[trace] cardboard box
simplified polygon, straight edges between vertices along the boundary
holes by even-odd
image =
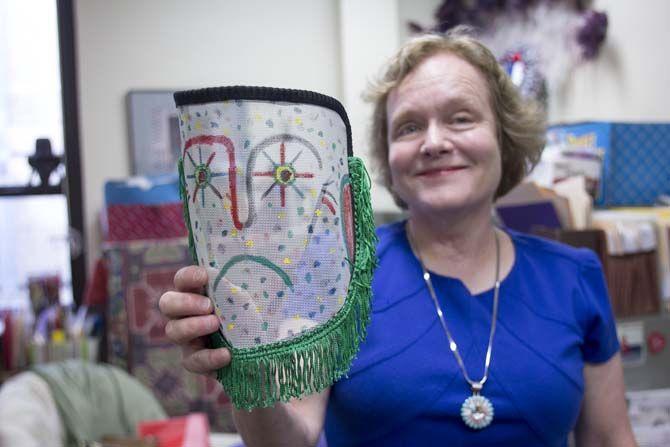
[[[168,175],[149,177],[136,177],[115,181],[107,181],[105,185],[105,205],[101,217],[101,225],[105,241],[121,241],[177,238],[186,236],[187,232],[183,218],[183,205],[179,195],[178,177],[174,175]]]

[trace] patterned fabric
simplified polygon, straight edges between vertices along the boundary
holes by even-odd
[[[182,217],[182,202],[153,205],[111,205],[106,208],[106,224],[105,241],[117,241],[142,240],[155,239],[165,239],[183,237],[188,234]]]
[[[199,265],[209,266],[209,289],[216,306],[224,336],[236,348],[246,348],[287,339],[330,319],[343,305],[350,277],[349,257],[353,250],[351,202],[346,154],[346,132],[344,124],[336,112],[319,106],[255,101],[231,101],[204,105],[183,106],[181,115],[187,199]]]
[[[108,334],[108,361],[128,371],[150,388],[170,416],[177,416],[196,411],[206,412],[210,417],[210,423],[216,431],[234,431],[231,417],[229,400],[216,380],[189,373],[180,366],[181,350],[166,338],[164,328],[167,321],[158,310],[157,301],[164,292],[173,288],[173,276],[177,270],[190,263],[190,254],[187,240],[182,238],[162,241],[141,241],[111,244],[106,244],[104,250],[109,272]]]
[[[618,124],[612,124],[611,147],[611,152],[605,163],[606,193],[607,204],[611,206],[632,205],[652,205],[660,194],[670,194],[670,124]]]

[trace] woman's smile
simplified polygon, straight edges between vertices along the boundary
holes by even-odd
[[[458,166],[453,166],[433,167],[422,170],[417,173],[417,176],[423,178],[439,178],[447,176],[459,172],[466,170],[468,167],[464,165],[456,165]]]

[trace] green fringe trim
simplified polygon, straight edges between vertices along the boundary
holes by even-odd
[[[210,335],[210,342],[213,348],[226,347],[232,351],[231,364],[217,371],[217,376],[235,407],[250,410],[254,408],[273,406],[278,401],[286,402],[291,399],[322,391],[346,374],[358,351],[360,342],[365,339],[370,318],[372,274],[377,264],[376,253],[376,236],[370,194],[371,181],[362,161],[356,157],[348,157],[355,224],[355,252],[352,275],[346,300],[339,312],[328,322],[297,337],[279,342],[254,348],[237,349],[232,347],[220,332]],[[183,202],[183,214],[188,233],[189,249],[196,265],[198,261],[189,213],[183,162],[181,158],[178,163],[180,196]]]
[[[195,264],[198,264],[197,252],[196,251],[193,233],[191,225],[186,187],[186,183],[183,164],[183,160],[180,156],[178,160],[179,188],[180,197],[183,204],[183,216],[186,227],[188,231],[188,240],[190,253]]]
[[[253,348],[232,349],[232,360],[228,366],[219,370],[217,376],[234,405],[239,409],[248,409],[273,406],[278,401],[285,402],[292,399],[322,391],[346,374],[358,351],[360,342],[365,339],[370,318],[372,274],[377,263],[376,254],[377,240],[371,206],[370,191],[371,182],[362,162],[358,157],[349,157],[348,162],[352,188],[352,196],[355,221],[355,251],[353,271],[346,300],[339,312],[330,320],[322,325],[295,338]],[[229,346],[220,334],[212,335],[212,343],[217,347]]]

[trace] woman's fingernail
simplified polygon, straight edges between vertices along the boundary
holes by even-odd
[[[218,362],[223,363],[225,363],[228,359],[228,355],[229,355],[226,348],[221,348],[217,350],[217,352]]]
[[[204,284],[207,282],[208,278],[207,271],[203,268],[199,268],[197,271],[196,277],[196,281],[200,283]]]
[[[205,311],[209,311],[211,308],[211,303],[209,299],[202,299],[200,305],[202,310]]]

